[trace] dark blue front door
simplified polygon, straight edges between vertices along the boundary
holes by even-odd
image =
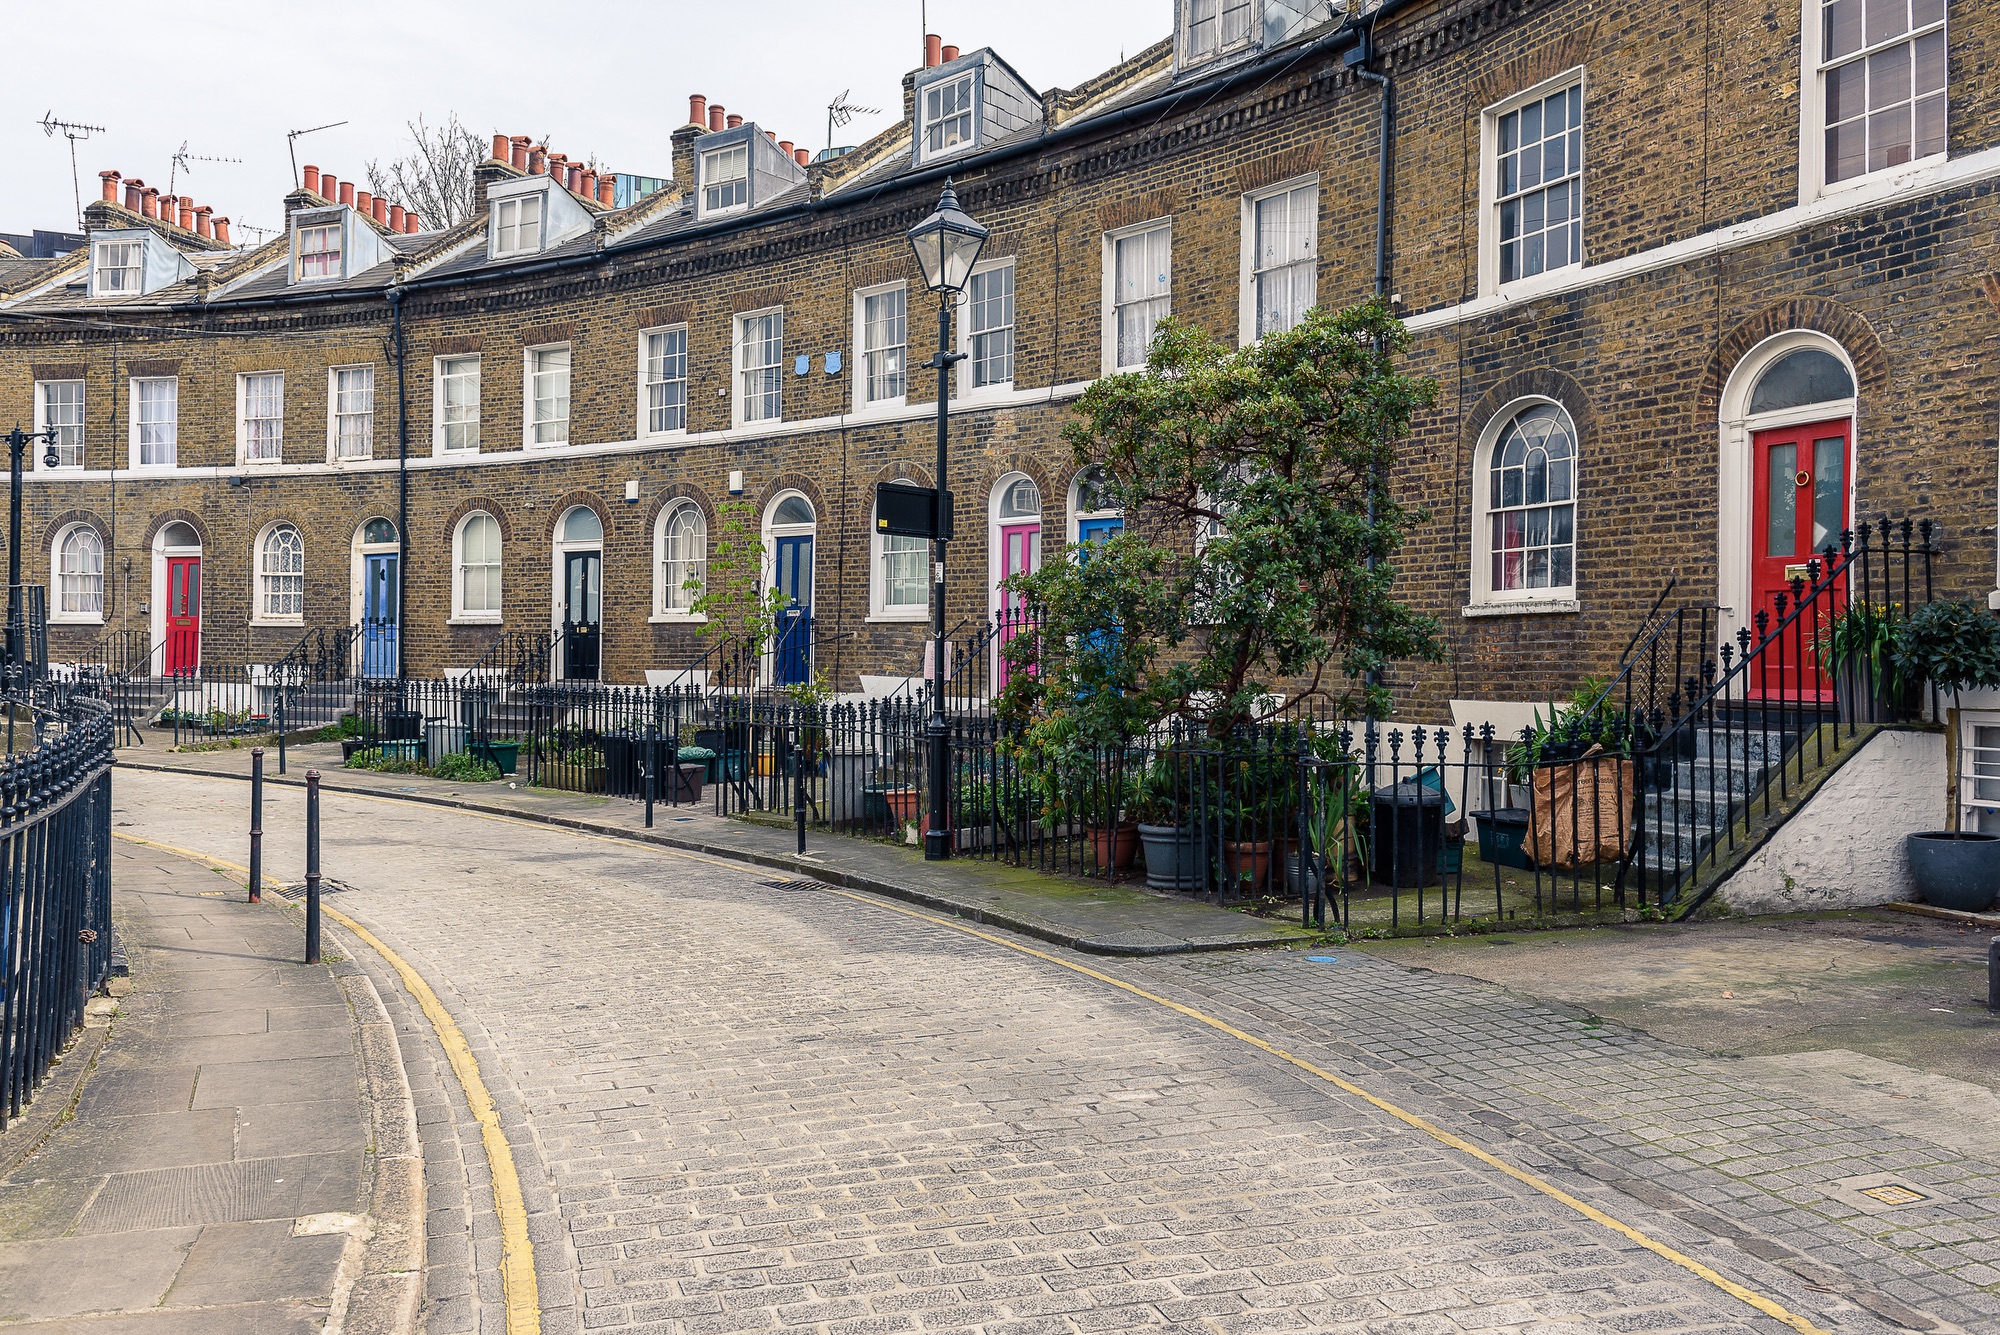
[[[364,601],[362,631],[362,674],[369,678],[390,678],[397,676],[399,596],[399,557],[392,553],[366,555],[364,569]]]
[[[812,618],[814,536],[781,536],[776,543],[775,586],[784,597],[784,607],[778,612],[773,655],[773,681],[780,686],[810,681],[812,668],[811,622]]]
[[[1089,547],[1107,540],[1123,530],[1123,519],[1118,517],[1105,517],[1078,520],[1078,543],[1084,549],[1080,556],[1087,558]]]

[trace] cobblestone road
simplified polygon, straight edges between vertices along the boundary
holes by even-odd
[[[465,1030],[493,1091],[527,1191],[546,1330],[738,1331],[1366,1331],[1373,1335],[1443,1335],[1463,1331],[1782,1331],[1780,1322],[1558,1201],[1211,1026],[1053,963],[897,910],[816,889],[773,888],[768,874],[530,826],[388,802],[327,797],[326,871],[351,887],[333,900],[422,970]],[[1325,1066],[1549,1181],[1828,1331],[2000,1330],[2000,1168],[1733,1080],[1723,1066],[1481,989],[1336,951],[1108,963],[1048,952],[1198,1008]],[[423,1022],[385,970],[377,984],[395,1002],[423,1127],[432,1207],[432,1331],[500,1331],[496,1230],[477,1132]],[[123,832],[243,860],[244,785],[120,771],[116,792]],[[1888,1214],[1866,1213],[1829,1183],[1888,1173],[1930,1199]],[[282,790],[267,799],[270,864],[298,867],[300,797]]]

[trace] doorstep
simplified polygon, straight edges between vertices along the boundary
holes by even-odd
[[[1935,918],[1959,923],[1965,925],[1987,927],[2000,931],[2000,913],[1993,912],[1981,913],[1968,912],[1942,908],[1911,901],[1895,901],[1872,906],[1879,909]]]

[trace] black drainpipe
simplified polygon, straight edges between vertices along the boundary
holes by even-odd
[[[405,351],[401,309],[403,296],[400,286],[392,286],[387,293],[392,319],[392,352],[396,368],[398,459],[398,547],[396,624],[397,628],[397,676],[400,681],[405,675],[405,656],[401,635],[406,623],[407,539],[409,496],[407,411],[405,387]]]
[[[1381,91],[1381,115],[1379,131],[1375,293],[1378,300],[1390,298],[1390,220],[1395,124],[1394,85],[1390,78],[1367,67],[1373,56],[1373,22],[1367,28],[1357,30],[1355,43],[1343,52],[1344,61],[1359,80],[1377,85]],[[1366,511],[1371,534],[1377,513],[1377,499],[1385,483],[1378,470],[1371,476]],[[1366,676],[1368,686],[1382,685],[1381,670],[1371,668]],[[1372,550],[1365,564],[1372,573],[1378,562]],[[1379,356],[1383,347],[1378,339],[1376,349]]]

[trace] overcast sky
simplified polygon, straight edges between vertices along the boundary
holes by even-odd
[[[351,0],[311,6],[290,0],[186,6],[103,0],[87,8],[12,0],[4,27],[13,59],[0,91],[0,154],[12,165],[0,187],[0,231],[70,230],[76,219],[67,141],[40,128],[43,115],[106,127],[76,147],[84,203],[97,196],[99,170],[115,169],[167,191],[174,151],[242,162],[192,162],[175,187],[242,225],[277,227],[292,178],[285,132],[341,120],[348,123],[298,140],[299,160],[363,183],[368,160],[386,162],[407,150],[405,122],[421,114],[434,123],[453,113],[485,139],[495,132],[544,136],[553,150],[629,173],[670,175],[669,133],[684,120],[691,91],[816,150],[826,146],[826,105],[845,88],[855,103],[885,109],[836,133],[838,143],[861,143],[900,113],[901,75],[921,63],[921,0],[600,0],[552,4],[513,0],[451,6],[426,0]],[[966,51],[991,45],[1039,89],[1075,85],[1168,34],[1173,0],[928,0],[930,28]]]

